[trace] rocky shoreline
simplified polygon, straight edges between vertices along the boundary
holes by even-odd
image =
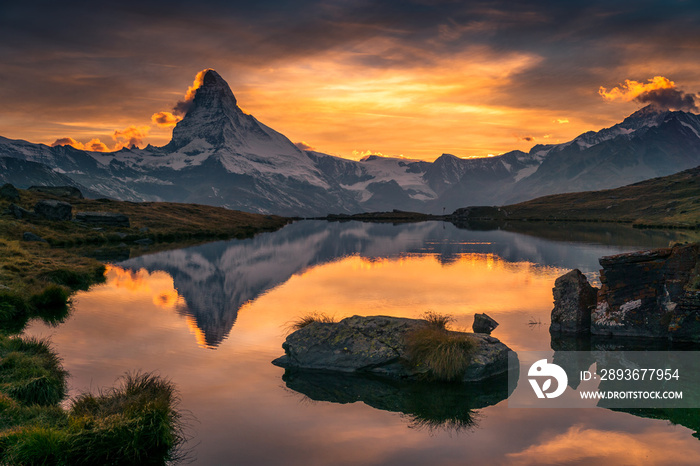
[[[621,337],[664,338],[673,341],[700,342],[700,243],[635,252],[603,257],[599,261],[602,267],[600,272],[601,288],[592,287],[581,272],[575,269],[558,278],[553,289],[554,303],[550,332],[554,334],[586,334]]]

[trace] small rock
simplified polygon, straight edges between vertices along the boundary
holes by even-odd
[[[24,232],[23,235],[23,240],[26,241],[43,242],[47,242],[46,240],[39,236],[31,232]]]
[[[142,239],[135,240],[134,243],[141,245],[149,245],[153,244],[153,240],[150,238],[140,238]]]
[[[35,214],[40,217],[48,220],[61,221],[67,221],[72,219],[72,205],[66,202],[53,200],[41,200],[35,205],[34,210]]]
[[[120,213],[108,212],[77,212],[75,218],[77,222],[89,224],[96,224],[108,226],[129,228],[130,224],[129,217]]]
[[[475,313],[472,328],[475,333],[479,333],[490,334],[499,324],[491,317],[484,313]]]
[[[591,286],[579,269],[575,269],[557,278],[553,289],[554,305],[551,315],[550,333],[589,333],[591,326],[591,314],[597,303],[597,288]]]
[[[79,189],[75,187],[71,186],[32,186],[28,188],[29,191],[36,192],[58,196],[63,197],[67,197],[77,199],[83,199],[84,197]]]
[[[17,219],[30,218],[33,214],[33,213],[13,203],[11,203],[8,209],[13,216]]]
[[[19,191],[11,184],[7,183],[0,187],[0,198],[12,201],[19,201],[20,197]]]
[[[126,233],[121,232],[117,232],[116,234],[119,238],[123,240],[124,239],[128,236]]]
[[[149,228],[147,227],[141,227],[140,229],[139,227],[139,232],[144,233],[145,233],[149,232]]]

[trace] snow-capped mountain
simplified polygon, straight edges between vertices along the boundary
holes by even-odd
[[[462,159],[445,153],[433,162],[388,157],[370,156],[358,162],[316,152],[300,150],[287,138],[242,111],[228,85],[214,70],[207,70],[185,116],[174,128],[172,140],[166,146],[126,149],[111,153],[83,151],[67,146],[50,147],[0,137],[0,158],[13,161],[1,164],[0,180],[24,187],[34,184],[73,184],[90,194],[135,201],[139,200],[202,203],[253,212],[308,216],[398,209],[436,213],[450,212],[466,205],[494,205],[516,202],[547,194],[616,187],[654,177],[666,175],[700,165],[700,117],[692,113],[661,111],[649,106],[636,112],[619,124],[596,132],[587,132],[566,143],[555,145],[537,145],[527,153],[516,151],[490,158]]]

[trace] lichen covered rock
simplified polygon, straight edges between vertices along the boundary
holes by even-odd
[[[371,374],[393,378],[416,379],[425,378],[429,369],[423,365],[411,363],[407,348],[407,336],[427,326],[427,322],[422,320],[383,316],[353,316],[336,323],[326,323],[314,322],[290,334],[282,345],[286,354],[272,363],[287,368],[330,371],[363,374]],[[469,364],[463,372],[461,380],[466,382],[484,380],[508,371],[508,347],[495,338],[484,334],[459,333],[473,342]]]

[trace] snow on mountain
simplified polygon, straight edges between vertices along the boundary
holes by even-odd
[[[241,110],[228,84],[214,70],[207,70],[189,105],[187,113],[174,129],[171,141],[163,147],[127,148],[111,153],[81,151],[68,146],[53,147],[0,137],[0,157],[20,162],[5,163],[0,178],[22,187],[34,184],[70,184],[100,196],[135,201],[166,201],[200,203],[247,211],[295,216],[320,216],[332,213],[352,213],[395,209],[439,213],[470,205],[496,205],[521,201],[551,193],[611,188],[657,176],[662,176],[700,165],[700,116],[690,113],[645,107],[617,124],[596,132],[587,132],[563,144],[534,146],[529,152],[514,151],[488,158],[464,159],[445,153],[432,162],[372,155],[358,162],[316,152],[299,150],[290,140]]]

